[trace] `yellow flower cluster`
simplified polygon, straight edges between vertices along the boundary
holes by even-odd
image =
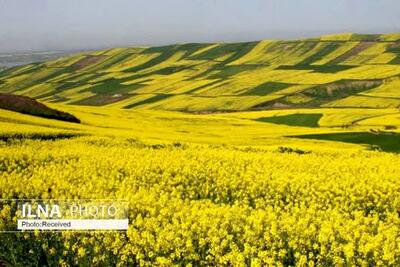
[[[146,144],[133,140],[119,138],[79,137],[80,138],[52,141],[32,141],[0,143],[0,197],[4,199],[14,198],[69,199],[73,198],[124,199],[129,202],[129,230],[125,233],[34,233],[0,234],[0,262],[12,265],[62,265],[102,266],[107,265],[176,266],[347,266],[400,265],[400,155],[379,152],[315,152],[307,154],[286,153],[224,146],[169,144]],[[0,212],[2,227],[11,218],[4,218],[5,212]]]

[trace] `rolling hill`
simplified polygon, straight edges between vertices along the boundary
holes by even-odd
[[[0,200],[0,230],[8,233],[0,235],[0,266],[222,266],[400,266],[400,164],[400,35],[369,35],[344,34],[297,41],[267,41],[227,44],[188,44],[158,47],[118,48],[76,55],[52,61],[10,68],[0,72]],[[89,204],[106,199],[117,205],[122,200],[127,206],[128,232],[22,232],[14,234],[19,219],[17,206],[29,200],[47,201],[84,200]],[[62,121],[25,110],[30,107],[43,113],[64,111],[57,116],[71,114],[81,122]]]
[[[154,140],[215,144],[223,143],[237,145],[278,146],[282,145],[309,150],[324,148],[363,148],[378,149],[400,153],[400,34],[373,35],[339,34],[304,40],[209,44],[185,44],[155,47],[118,48],[78,54],[56,60],[10,68],[0,72],[0,93],[25,96],[33,98],[51,108],[69,113],[82,122],[80,126],[45,121],[0,110],[0,126],[6,139],[24,132],[32,136],[73,136],[77,134],[111,135]]]
[[[60,111],[50,108],[43,104],[35,100],[25,96],[14,95],[8,94],[4,94],[0,93],[0,109],[10,110],[25,114],[37,116],[45,118],[54,119],[63,121],[79,123],[81,121],[74,116],[65,112]]]
[[[371,35],[351,34],[341,34],[303,40],[285,41],[263,41],[239,43],[184,44],[155,47],[117,48],[79,54],[43,63],[31,64],[7,69],[0,72],[0,92],[24,95],[46,102],[76,105],[103,106],[127,109],[143,108],[195,112],[234,111],[274,109],[327,107],[342,108],[360,107],[367,108],[396,108],[400,106],[400,34]]]

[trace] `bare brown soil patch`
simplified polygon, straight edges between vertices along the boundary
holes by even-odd
[[[337,64],[342,62],[352,57],[357,55],[361,52],[374,45],[377,42],[369,41],[365,41],[361,42],[353,48],[336,58],[329,62],[328,64]]]
[[[96,95],[77,101],[71,104],[81,105],[96,106],[101,106],[111,104],[128,98],[132,96],[133,95],[125,94],[115,94],[113,95]]]
[[[107,56],[93,56],[89,55],[73,64],[72,67],[75,70],[79,70],[91,65],[95,64],[107,58]]]

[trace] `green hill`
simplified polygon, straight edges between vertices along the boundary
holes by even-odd
[[[126,109],[145,108],[199,112],[251,110],[289,108],[330,107],[397,108],[400,104],[400,34],[372,35],[348,34],[339,34],[310,39],[293,41],[265,41],[238,43],[204,44],[185,44],[156,47],[118,48],[79,54],[52,61],[10,68],[0,72],[0,92],[25,95],[45,102],[95,106],[107,106]]]

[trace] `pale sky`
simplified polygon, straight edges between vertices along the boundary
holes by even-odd
[[[68,49],[89,49],[118,46],[156,45],[191,42],[246,41],[268,39],[288,39],[317,36],[321,34],[344,32],[375,33],[400,32],[400,0],[394,0],[0,0],[0,52],[57,50]]]

